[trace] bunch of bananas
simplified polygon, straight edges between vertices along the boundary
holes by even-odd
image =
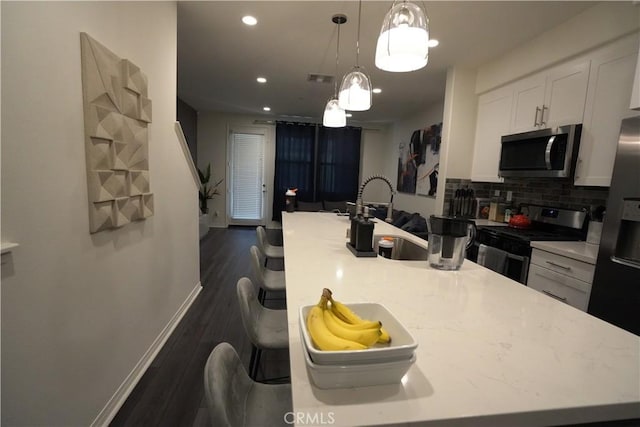
[[[316,347],[321,350],[328,351],[351,350],[360,350],[368,348],[376,343],[384,344],[391,342],[391,337],[379,321],[366,320],[361,318],[345,305],[333,299],[331,291],[325,288],[318,304],[309,311],[306,320],[307,329]]]

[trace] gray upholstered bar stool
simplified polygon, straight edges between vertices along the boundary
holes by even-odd
[[[258,294],[258,298],[261,303],[264,303],[267,292],[281,292],[286,290],[285,272],[282,270],[271,270],[265,266],[265,257],[260,252],[258,248],[255,245],[250,247],[251,263],[254,274],[256,277],[260,288]]]
[[[286,310],[275,310],[264,307],[258,300],[253,283],[248,277],[242,277],[237,284],[237,293],[239,301],[242,321],[245,330],[252,344],[252,352],[250,360],[249,373],[250,377],[254,380],[256,379],[262,350],[266,350],[287,349],[289,345],[288,334],[288,327],[287,314]]]
[[[270,259],[284,261],[284,248],[281,246],[273,245],[269,243],[266,231],[263,226],[257,226],[256,229],[258,247],[261,252],[265,258],[265,266],[267,263]]]
[[[255,382],[248,376],[236,351],[230,344],[224,342],[217,345],[210,354],[205,367],[204,376],[205,395],[212,426],[287,426],[285,414],[292,411],[292,396],[290,384],[280,384],[272,385]]]

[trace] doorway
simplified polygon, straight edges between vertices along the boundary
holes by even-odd
[[[264,158],[265,160],[265,151],[266,129],[249,127],[234,127],[229,130],[228,155],[228,178],[229,182],[227,200],[228,225],[265,226],[265,206],[266,192]]]

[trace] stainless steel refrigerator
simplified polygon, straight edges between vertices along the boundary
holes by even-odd
[[[640,116],[623,119],[602,232],[593,285],[588,309],[589,313],[640,336]]]

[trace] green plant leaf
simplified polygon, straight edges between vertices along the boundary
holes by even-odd
[[[198,173],[201,183],[199,193],[200,200],[206,202],[207,199],[212,199],[214,195],[219,195],[218,187],[224,180],[224,178],[219,179],[215,184],[210,186],[209,182],[211,178],[211,164],[209,163],[206,168],[204,172],[197,168]]]

